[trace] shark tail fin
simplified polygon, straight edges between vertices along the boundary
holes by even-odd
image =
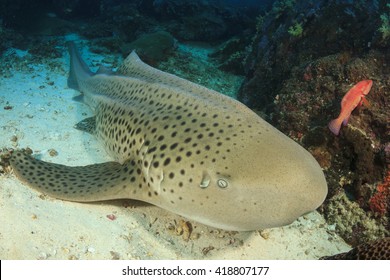
[[[76,90],[80,90],[79,87],[79,82],[86,78],[87,78],[93,75],[86,63],[83,61],[78,51],[74,42],[68,42],[67,45],[68,45],[68,49],[70,56],[70,69],[69,76],[67,81],[68,85],[68,87]]]
[[[83,166],[68,166],[42,161],[35,158],[21,150],[17,150],[13,152],[9,161],[15,175],[21,180],[37,190],[55,198],[72,201],[86,202],[125,198],[129,197],[130,189],[134,190],[137,185],[136,163],[132,159],[122,164],[115,162],[108,162]]]

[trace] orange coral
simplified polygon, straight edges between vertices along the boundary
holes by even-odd
[[[369,201],[369,204],[371,211],[378,213],[382,215],[389,211],[390,205],[390,171],[388,171],[383,183],[378,185],[376,191],[376,192],[371,198]]]

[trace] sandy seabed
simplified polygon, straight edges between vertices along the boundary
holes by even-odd
[[[95,203],[78,203],[58,200],[39,193],[23,184],[12,173],[0,176],[0,259],[316,259],[322,256],[346,251],[351,248],[335,233],[334,226],[328,225],[320,214],[315,211],[300,218],[292,224],[284,227],[251,232],[230,232],[212,228],[190,221],[152,205],[132,200],[107,201]],[[31,64],[28,70],[10,70],[11,77],[0,77],[0,148],[23,148],[30,147],[41,160],[75,166],[110,161],[109,157],[93,136],[77,130],[73,126],[78,122],[92,114],[88,106],[71,100],[77,94],[74,90],[68,89],[66,83],[69,57],[65,52],[63,58],[56,60],[57,68],[50,67],[46,64]],[[96,57],[89,57],[87,61],[100,59]]]

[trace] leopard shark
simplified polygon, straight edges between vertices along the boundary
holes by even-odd
[[[197,222],[216,228],[238,231],[248,231],[288,225],[302,215],[314,210],[322,204],[327,194],[328,188],[322,169],[310,153],[267,122],[239,101],[205,87],[154,68],[142,62],[134,50],[115,71],[102,68],[93,73],[82,59],[74,43],[69,42],[70,62],[69,87],[81,93],[84,102],[90,106],[93,116],[79,123],[78,127],[96,136],[111,157],[112,161],[84,166],[69,166],[42,161],[20,150],[13,151],[10,163],[17,177],[31,187],[54,198],[71,201],[86,202],[119,199],[132,199],[147,202]]]

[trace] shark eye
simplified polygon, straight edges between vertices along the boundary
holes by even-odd
[[[217,184],[220,188],[224,188],[228,187],[229,184],[227,183],[229,182],[224,179],[219,179],[217,180]]]

